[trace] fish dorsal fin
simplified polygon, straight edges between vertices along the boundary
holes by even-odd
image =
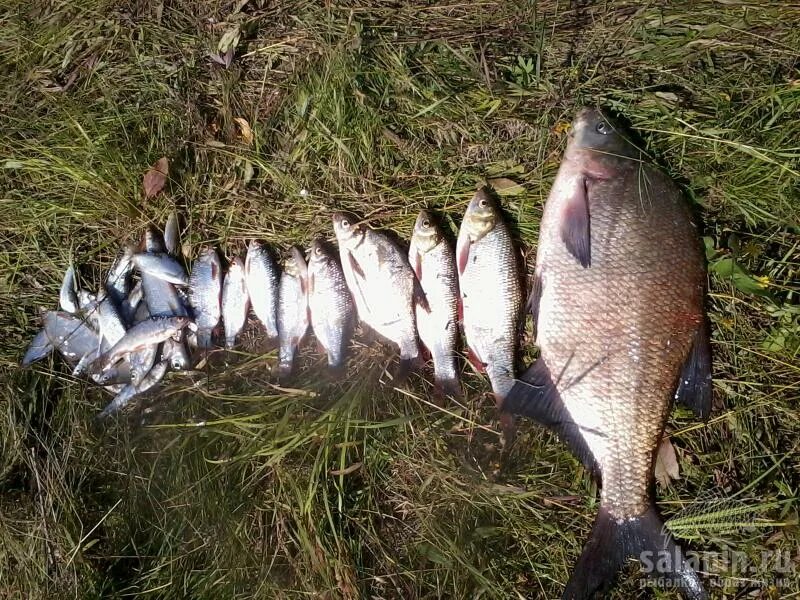
[[[569,447],[573,453],[593,475],[597,481],[601,480],[599,468],[583,435],[564,405],[548,368],[542,359],[537,359],[515,382],[513,387],[505,399],[502,408],[504,412],[527,417],[554,431]]]
[[[582,177],[574,187],[574,193],[568,198],[563,207],[561,217],[560,235],[568,250],[578,261],[585,268],[591,265],[590,217],[588,197],[589,181]]]
[[[695,335],[692,348],[683,366],[675,395],[675,400],[691,409],[696,415],[704,420],[708,418],[712,409],[713,391],[711,368],[711,350],[707,324],[704,322],[699,328]]]

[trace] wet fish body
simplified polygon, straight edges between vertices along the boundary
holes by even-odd
[[[99,419],[106,418],[117,412],[127,406],[134,397],[147,391],[161,381],[167,372],[168,366],[168,362],[160,362],[153,366],[149,373],[144,377],[138,385],[131,383],[124,386],[115,397],[103,410],[98,416]]]
[[[213,248],[207,247],[202,250],[192,266],[192,272],[190,278],[189,293],[190,303],[193,309],[197,328],[197,342],[199,348],[207,348],[211,346],[211,334],[219,322],[221,314],[222,268],[218,253]]]
[[[45,358],[52,353],[54,347],[44,327],[37,334],[30,343],[22,360],[21,366],[25,367]]]
[[[521,313],[522,290],[512,237],[497,202],[484,187],[474,195],[468,207],[458,235],[456,254],[464,333],[471,357],[480,369],[486,372],[498,403],[506,396],[513,385],[515,360]]]
[[[643,161],[643,156],[618,126],[597,110],[584,110],[575,119],[570,140],[543,214],[531,308],[537,322],[537,342],[542,356],[523,375],[507,398],[506,409],[527,415],[554,429],[602,483],[600,508],[594,528],[565,590],[564,598],[589,598],[609,587],[629,556],[638,558],[642,552],[669,552],[671,563],[654,575],[668,581],[690,599],[708,598],[699,579],[664,528],[652,499],[653,456],[676,391],[702,415],[710,411],[710,354],[704,322],[703,297],[706,277],[697,230],[678,188],[664,173]]]
[[[252,241],[249,245],[245,261],[245,277],[247,289],[253,311],[264,326],[268,337],[273,338],[278,338],[277,312],[280,278],[280,270],[266,247],[257,241]]]
[[[309,325],[308,304],[308,268],[304,257],[298,248],[294,247],[290,249],[281,277],[279,289],[278,316],[279,352],[278,369],[279,374],[285,376],[292,372],[296,353],[307,331]]]
[[[414,307],[415,303],[424,303],[424,298],[405,254],[398,245],[385,235],[357,222],[354,216],[337,212],[333,217],[334,229],[338,240],[341,263],[345,279],[356,306],[359,319],[385,338],[398,346],[401,360],[401,370],[406,370],[412,361],[418,359],[419,349],[417,340]]]
[[[170,214],[165,224],[164,233],[164,245],[165,249],[170,255],[177,256],[179,252],[179,247],[180,243],[179,236],[179,223],[177,213],[173,211]]]
[[[161,361],[167,361],[173,370],[178,371],[187,370],[191,368],[191,357],[188,351],[183,334],[178,340],[171,338],[167,339],[163,344],[161,354]]]
[[[432,215],[423,209],[416,220],[409,251],[409,261],[419,281],[427,301],[429,310],[416,305],[416,323],[420,339],[431,354],[433,362],[437,387],[445,394],[459,396],[461,391],[459,372],[457,366],[458,318],[458,277],[454,252]]]
[[[44,315],[43,324],[43,329],[51,343],[70,364],[74,365],[80,361],[83,357],[101,346],[101,339],[99,335],[78,317],[65,312],[50,311]]]
[[[117,306],[121,306],[123,302],[130,292],[133,267],[132,259],[133,251],[128,247],[124,247],[120,252],[108,274],[105,283],[105,290]]]
[[[150,371],[156,362],[158,355],[159,346],[157,343],[147,345],[127,354],[127,360],[130,370],[130,382],[136,387]]]
[[[101,290],[96,297],[95,305],[100,333],[110,346],[114,345],[124,336],[126,329],[112,298],[103,290]]]
[[[182,286],[188,285],[188,278],[182,265],[174,258],[168,254],[164,253],[139,253],[133,255],[132,260],[141,273],[151,275],[172,284]]]
[[[345,364],[346,354],[354,328],[356,319],[356,309],[337,256],[334,250],[321,240],[316,240],[311,244],[308,268],[308,300],[310,320],[314,334],[327,353],[329,367],[334,370],[342,370]]]
[[[232,260],[222,285],[222,316],[224,328],[226,348],[233,348],[236,342],[236,338],[243,328],[246,321],[249,304],[249,299],[244,274],[244,265],[241,258],[237,257]]]
[[[156,345],[175,335],[185,327],[190,325],[191,321],[188,317],[175,316],[171,317],[155,317],[135,325],[111,348],[98,359],[100,371],[108,369],[125,354],[135,352],[149,346]]]

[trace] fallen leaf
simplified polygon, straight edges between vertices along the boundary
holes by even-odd
[[[228,50],[232,50],[236,48],[240,39],[240,29],[239,25],[233,25],[222,36],[218,44],[218,52],[221,54],[225,54]]]
[[[665,487],[673,480],[680,479],[680,470],[675,449],[668,437],[661,438],[657,452],[654,473],[656,479],[661,486]]]
[[[331,470],[329,473],[334,476],[345,475],[352,473],[356,471],[361,468],[363,462],[357,462],[343,469],[337,470]]]
[[[238,117],[233,119],[239,127],[242,138],[246,145],[251,145],[254,139],[253,132],[247,120],[241,117]]]
[[[162,157],[145,173],[143,180],[143,187],[146,198],[152,198],[161,192],[166,182],[169,171],[169,163],[167,157]]]
[[[502,177],[497,178],[492,178],[487,180],[488,182],[500,196],[518,195],[525,192],[525,187],[508,178]]]

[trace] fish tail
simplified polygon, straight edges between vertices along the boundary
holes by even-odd
[[[588,600],[609,589],[629,558],[639,559],[643,570],[661,586],[680,590],[686,600],[706,600],[708,596],[697,574],[687,562],[683,554],[672,538],[652,505],[642,514],[633,518],[617,518],[611,515],[607,508],[601,505],[589,539],[584,548],[562,597],[563,600]]]
[[[437,393],[447,397],[459,398],[463,395],[459,377],[456,375],[454,376],[437,376],[435,379],[435,388]]]
[[[210,331],[204,330],[198,330],[196,334],[197,344],[198,348],[205,349],[209,349],[212,345],[212,336]]]

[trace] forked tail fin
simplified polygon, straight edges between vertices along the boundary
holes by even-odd
[[[635,518],[619,520],[612,516],[605,507],[601,506],[590,536],[575,567],[563,595],[563,600],[587,600],[605,592],[612,586],[619,572],[629,558],[636,558],[642,561],[643,569],[662,586],[680,590],[686,600],[707,600],[708,596],[697,574],[686,561],[680,549],[666,530],[653,505],[643,514]]]

